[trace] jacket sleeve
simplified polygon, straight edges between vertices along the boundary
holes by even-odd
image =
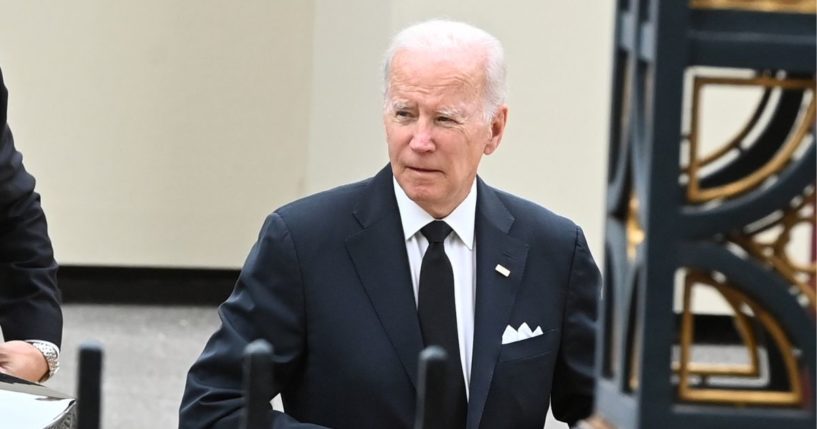
[[[577,227],[575,245],[563,319],[563,334],[555,370],[551,399],[552,410],[555,417],[573,426],[578,420],[588,417],[593,412],[595,383],[594,374],[594,362],[597,306],[601,288],[601,276],[589,250],[582,230]]]
[[[242,394],[242,359],[244,348],[252,341],[262,338],[274,346],[274,394],[285,391],[289,380],[298,372],[304,359],[306,338],[302,282],[294,244],[283,219],[276,213],[267,218],[259,237],[249,255],[232,294],[219,308],[221,326],[209,340],[200,356],[190,369],[180,410],[180,428],[238,428],[243,403]],[[293,417],[270,409],[272,428],[319,428],[320,426],[299,423]]]
[[[7,106],[8,94],[0,72],[0,139],[0,326],[5,340],[40,339],[60,345],[62,333],[62,314],[60,308],[60,296],[57,286],[57,267],[47,229],[46,219],[41,208],[39,195],[34,192],[35,180],[24,168],[21,154],[15,149],[11,131],[7,124]]]

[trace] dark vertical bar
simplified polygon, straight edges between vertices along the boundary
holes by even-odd
[[[270,401],[273,395],[273,369],[272,364],[273,348],[266,340],[258,339],[246,346],[244,353],[243,385],[245,406],[242,411],[242,421],[241,428],[248,429],[267,429],[270,425]]]
[[[652,28],[644,41],[648,45],[642,48],[649,58],[644,62],[642,116],[639,126],[642,137],[643,158],[640,197],[644,216],[641,220],[646,235],[643,244],[644,255],[643,270],[639,275],[638,287],[642,294],[637,305],[641,346],[638,364],[641,376],[637,395],[639,407],[638,428],[670,428],[687,427],[683,422],[670,417],[675,400],[673,388],[668,382],[673,376],[671,368],[673,342],[677,331],[673,314],[674,278],[678,263],[676,251],[680,238],[681,223],[679,216],[682,203],[678,182],[681,175],[679,146],[682,130],[683,82],[688,60],[688,42],[686,37],[689,19],[689,2],[649,0],[644,22]]]
[[[81,344],[79,351],[79,362],[77,396],[78,412],[77,421],[78,419],[77,429],[99,429],[101,418],[101,380],[103,353],[103,349],[102,345],[96,342],[90,341]]]
[[[448,357],[445,351],[440,346],[429,346],[419,354],[419,368],[417,406],[414,429],[450,429],[445,427],[450,405],[445,403],[445,374]]]

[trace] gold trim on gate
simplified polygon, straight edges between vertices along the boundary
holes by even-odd
[[[815,81],[807,79],[779,79],[768,76],[762,76],[754,78],[704,77],[699,76],[694,78],[693,87],[691,120],[689,136],[689,164],[685,170],[688,174],[687,197],[690,202],[701,203],[717,199],[735,197],[756,188],[770,177],[780,172],[791,160],[798,147],[804,142],[814,122],[817,105],[815,94]],[[790,135],[779,151],[765,164],[750,174],[738,180],[723,185],[700,189],[699,169],[703,166],[713,161],[712,155],[699,158],[699,144],[698,139],[700,95],[703,86],[710,85],[757,86],[767,88],[811,90],[811,97],[807,109],[794,133]],[[715,153],[725,154],[741,142],[733,140]],[[755,125],[760,116],[755,112],[748,125]],[[749,133],[743,129],[736,137],[744,137]]]
[[[630,304],[626,317],[626,325],[628,328],[624,338],[626,347],[622,361],[623,363],[625,358],[629,361],[624,373],[627,377],[626,384],[631,392],[638,391],[640,383],[640,360],[643,338],[643,320],[639,313],[642,297],[639,287],[639,280],[640,274],[637,270],[630,294],[627,298]]]
[[[813,262],[803,265],[793,261],[785,248],[791,240],[791,232],[797,224],[804,223],[817,224],[817,213],[812,212],[809,216],[800,213],[804,210],[815,205],[815,191],[812,187],[810,192],[804,196],[800,202],[786,211],[778,221],[769,224],[747,235],[730,235],[730,239],[739,245],[755,258],[768,264],[788,282],[796,286],[812,307],[817,311],[817,294],[813,286],[809,285],[809,281],[817,274],[817,263]],[[761,233],[777,226],[783,227],[781,233],[771,242],[761,242],[756,238]]]
[[[634,262],[637,252],[637,248],[641,245],[645,238],[645,233],[641,224],[639,216],[639,202],[636,195],[632,194],[629,199],[627,220],[626,223],[627,250],[627,255],[630,262]]]
[[[641,353],[641,335],[639,334],[640,326],[635,324],[633,336],[633,341],[630,358],[630,371],[628,381],[628,386],[631,391],[637,391],[640,384],[640,362],[639,358]]]
[[[810,14],[817,13],[817,2],[814,0],[690,0],[690,7],[696,9],[729,9],[762,12],[785,13],[797,13]]]
[[[634,192],[630,197],[628,205],[628,211],[626,225],[627,247],[627,254],[630,264],[634,262],[637,255],[638,248],[643,242],[646,235],[640,221],[639,210],[639,200]],[[630,355],[629,366],[629,376],[627,381],[630,391],[636,391],[639,387],[639,376],[640,370],[639,359],[641,343],[640,325],[635,321],[638,320],[638,304],[637,285],[633,290],[633,294],[636,294],[636,300],[631,300],[632,305],[636,308],[630,310],[635,316],[632,322],[634,324],[632,336],[632,342],[629,348]]]
[[[751,117],[739,132],[726,144],[707,155],[702,157],[698,161],[699,168],[707,165],[727,154],[729,152],[736,149],[740,150],[740,145],[746,137],[757,124],[766,108],[771,97],[771,89],[766,88]],[[689,165],[684,168],[685,173],[689,173]]]
[[[760,375],[759,366],[759,356],[757,339],[749,319],[740,308],[741,304],[740,298],[729,290],[725,289],[720,291],[722,295],[734,313],[734,321],[736,329],[746,349],[749,360],[749,364],[725,364],[689,362],[687,366],[689,374],[705,376],[757,377]],[[679,373],[680,367],[680,363],[676,361],[672,363],[672,370]]]
[[[698,272],[688,272],[684,283],[680,354],[678,395],[681,400],[696,402],[784,406],[789,405],[799,405],[802,401],[802,387],[798,372],[797,362],[792,349],[792,344],[776,320],[756,303],[745,295],[726,283],[717,281],[710,275]],[[691,369],[691,348],[693,341],[693,315],[691,307],[692,289],[696,283],[709,285],[725,296],[730,304],[745,305],[750,308],[755,318],[762,324],[778,347],[783,359],[791,391],[752,390],[719,388],[699,388],[690,386],[689,377],[693,373]]]

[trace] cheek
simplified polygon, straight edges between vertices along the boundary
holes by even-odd
[[[473,139],[462,145],[462,151],[458,154],[457,161],[461,170],[471,172],[477,169],[478,166],[482,157],[485,153],[487,148],[487,142],[480,139]]]
[[[386,135],[387,141],[390,147],[395,147],[395,148],[403,146],[408,145],[411,139],[411,132],[407,129],[409,128],[396,125],[391,125],[386,127]]]

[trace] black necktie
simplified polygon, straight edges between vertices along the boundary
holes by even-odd
[[[446,402],[451,405],[450,422],[440,422],[440,428],[464,428],[467,414],[467,402],[459,349],[455,301],[453,269],[444,249],[444,239],[453,231],[444,221],[432,221],[420,230],[428,240],[429,244],[422,261],[419,283],[418,302],[418,312],[425,345],[437,345],[443,347],[448,355]]]

